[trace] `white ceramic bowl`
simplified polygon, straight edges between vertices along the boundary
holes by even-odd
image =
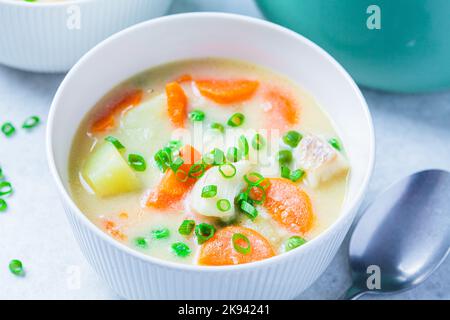
[[[0,0],[0,63],[16,68],[30,71],[43,72],[63,72],[69,70],[81,56],[98,43],[113,34],[134,24],[165,14],[173,0],[64,0],[52,3],[32,3],[21,0]]]
[[[364,98],[352,79],[338,63],[315,44],[293,32],[271,23],[242,16],[216,13],[194,13],[170,16],[146,22],[123,31],[104,41],[83,57],[69,73],[61,85],[55,97],[50,111],[47,136],[49,164],[75,235],[86,257],[93,267],[117,293],[126,298],[153,299],[280,299],[293,298],[315,281],[325,269],[337,251],[354,218],[372,172],[374,156],[374,136],[371,118]],[[313,95],[333,119],[344,142],[352,168],[348,194],[339,219],[328,229],[319,236],[300,248],[269,259],[253,263],[234,266],[212,267],[177,264],[146,256],[123,245],[105,234],[86,218],[71,199],[68,189],[68,159],[71,143],[79,123],[91,107],[106,93],[117,84],[140,71],[174,60],[212,56],[234,58],[249,61],[270,68],[291,78]]]

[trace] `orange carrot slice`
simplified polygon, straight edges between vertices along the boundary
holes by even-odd
[[[113,105],[113,108],[112,108],[115,113],[117,113],[121,112],[127,108],[132,107],[130,106],[135,106],[141,103],[143,95],[143,91],[141,90],[134,90],[134,91],[126,93],[117,103]]]
[[[271,128],[276,128],[281,130],[286,129],[291,126],[297,124],[299,120],[299,111],[298,107],[293,99],[289,97],[286,93],[283,93],[278,90],[269,90],[265,95],[266,100],[270,103],[272,108],[268,112],[268,119]]]
[[[107,131],[115,127],[116,123],[114,114],[110,114],[102,117],[97,120],[92,124],[90,132],[94,133],[99,133]]]
[[[136,106],[141,103],[143,95],[143,91],[139,89],[140,90],[133,90],[120,95],[111,100],[105,107],[105,112],[92,124],[91,129],[91,133],[100,133],[114,128],[116,124],[115,118],[123,111],[128,108]]]
[[[213,237],[202,245],[198,262],[201,265],[213,265],[217,266],[224,265],[231,265],[248,263],[269,258],[275,255],[275,253],[269,241],[256,231],[248,228],[237,226],[229,226],[217,231]],[[242,234],[248,238],[251,248],[249,253],[245,254],[239,252],[234,249],[232,241],[232,236],[237,233]],[[246,247],[246,242],[241,246]]]
[[[180,156],[183,160],[184,162],[182,166],[180,168],[186,171],[186,173],[190,169],[192,164],[199,162],[202,158],[202,156],[200,152],[196,150],[193,146],[187,144],[181,148],[180,151]]]
[[[171,82],[166,85],[166,90],[168,110],[169,117],[172,123],[175,127],[180,128],[184,127],[185,120],[187,117],[187,113],[188,99],[181,85],[177,82]]]
[[[196,80],[196,85],[202,95],[214,101],[219,104],[228,104],[241,102],[251,98],[256,91],[259,85],[259,81],[245,80]]]
[[[163,210],[169,208],[175,208],[189,191],[195,183],[197,179],[188,177],[186,175],[189,171],[192,165],[201,159],[201,155],[194,147],[187,145],[180,150],[180,156],[184,161],[176,173],[170,169],[166,172],[157,188],[151,191],[146,202],[147,207],[150,207]],[[184,172],[185,176],[184,177],[180,177],[178,172]]]
[[[177,79],[176,77],[175,82],[181,83],[186,82],[192,81],[193,79],[191,75],[187,74],[184,74],[180,75]]]
[[[180,201],[184,196],[191,188],[193,184],[189,179],[183,182],[178,179],[173,171],[169,169],[163,177],[158,187],[150,192],[146,203],[147,207],[163,210],[169,208],[181,208],[178,206]]]
[[[284,228],[291,232],[299,234],[303,234],[309,231],[313,225],[314,217],[311,201],[307,193],[305,192],[298,186],[289,180],[282,178],[268,178],[270,185],[266,191],[266,199],[263,205],[274,220],[278,222]]]

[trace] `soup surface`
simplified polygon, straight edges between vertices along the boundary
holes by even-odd
[[[200,59],[172,63],[146,71],[122,83],[100,100],[81,124],[73,142],[69,166],[71,193],[77,205],[92,222],[116,240],[145,254],[179,263],[209,265],[229,265],[257,261],[294,249],[320,234],[337,219],[345,196],[349,168],[339,139],[330,119],[311,97],[286,78],[253,64],[221,59]]]

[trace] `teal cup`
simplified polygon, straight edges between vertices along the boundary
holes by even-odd
[[[255,0],[267,19],[292,29],[313,41],[326,50],[342,64],[360,85],[389,91],[408,92],[423,92],[450,89],[450,0]]]

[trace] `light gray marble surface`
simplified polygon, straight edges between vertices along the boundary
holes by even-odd
[[[0,66],[0,123],[10,121],[19,126],[26,117],[36,114],[43,118],[43,124],[30,132],[19,130],[14,137],[7,139],[0,135],[0,164],[6,176],[14,184],[15,192],[8,200],[9,206],[8,212],[0,214],[0,299],[114,299],[118,298],[94,272],[83,257],[73,237],[47,168],[45,152],[45,123],[51,100],[63,76],[27,73]],[[450,91],[439,93],[419,95],[408,95],[394,94],[362,89],[372,112],[376,131],[377,147],[375,171],[365,200],[366,204],[392,182],[412,172],[426,168],[444,168],[450,170]],[[307,290],[297,298],[304,299],[333,299],[341,295],[350,283],[350,279],[346,254],[348,241],[345,241],[337,255],[324,274]],[[425,283],[409,291],[383,298],[398,299],[450,299],[450,261],[448,259]],[[226,11],[261,17],[252,0],[181,0],[174,3],[171,12],[202,11]],[[20,278],[12,276],[8,270],[8,261],[14,258],[20,259],[25,263],[26,277]],[[80,286],[76,285],[79,274]]]

